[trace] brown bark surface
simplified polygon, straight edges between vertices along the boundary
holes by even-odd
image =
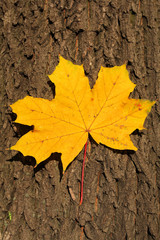
[[[30,157],[24,158],[21,153],[4,150],[17,142],[25,129],[14,125],[12,121],[15,117],[11,112],[9,105],[28,95],[50,99],[53,98],[53,89],[50,85],[47,75],[52,73],[58,63],[59,54],[77,64],[84,64],[85,73],[89,77],[91,88],[95,83],[100,66],[112,66],[126,64],[132,81],[138,85],[131,96],[135,98],[144,98],[158,101],[159,91],[160,67],[159,63],[160,23],[160,0],[98,0],[26,0],[0,0],[0,52],[1,56],[0,73],[0,125],[1,129],[0,148],[0,240],[93,240],[143,240],[160,239],[160,221],[159,217],[160,205],[160,163],[158,157],[160,153],[159,143],[160,132],[158,128],[160,110],[157,102],[145,122],[146,130],[141,132],[137,131],[132,136],[132,140],[138,148],[138,152],[113,150],[102,145],[97,145],[92,139],[85,166],[84,189],[84,197],[83,204],[79,206],[81,173],[84,149],[71,164],[61,180],[60,162],[53,160],[42,163],[36,171],[33,166],[34,159]]]

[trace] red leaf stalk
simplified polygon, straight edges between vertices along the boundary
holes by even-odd
[[[84,156],[82,169],[81,182],[81,191],[80,202],[80,206],[82,204],[83,200],[83,188],[84,174],[85,160],[86,156],[87,146],[88,140],[85,144]]]

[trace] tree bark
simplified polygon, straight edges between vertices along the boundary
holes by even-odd
[[[62,178],[58,161],[52,160],[40,164],[36,170],[33,166],[35,161],[30,157],[23,157],[21,153],[5,150],[10,146],[14,145],[20,136],[24,133],[19,126],[11,122],[16,118],[11,112],[9,105],[28,95],[50,99],[53,99],[53,87],[49,84],[47,75],[52,73],[58,63],[59,54],[76,64],[83,64],[86,74],[89,78],[91,88],[94,85],[101,65],[109,67],[126,63],[132,81],[138,85],[130,97],[158,100],[160,71],[159,60],[159,48],[160,10],[160,0],[124,0],[120,1],[114,0],[107,1],[101,0],[97,1],[77,0],[1,0],[0,5],[1,32],[0,39],[1,56],[0,73],[0,92],[1,106],[0,111],[1,141],[0,156],[1,161],[0,168],[0,240],[61,240],[85,240],[90,239],[119,240],[123,239],[132,240],[160,239],[159,203],[160,199],[160,163],[158,157],[160,153],[159,142],[160,132],[158,128],[160,110],[157,101],[145,122],[145,128],[142,132],[136,131],[132,136],[132,140],[139,149],[135,152],[114,150],[95,143],[91,138],[85,166],[84,187],[84,197],[82,205],[79,204],[80,198],[80,192],[81,172],[84,149],[70,165]]]

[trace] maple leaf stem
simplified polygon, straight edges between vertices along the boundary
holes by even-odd
[[[85,161],[87,148],[88,139],[87,142],[85,144],[84,156],[83,161],[82,171],[81,180],[81,189],[80,202],[80,206],[82,204],[83,200],[83,188],[84,174]]]

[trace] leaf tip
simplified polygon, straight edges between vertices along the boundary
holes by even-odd
[[[13,112],[13,104],[9,105],[9,106],[12,110]]]
[[[152,103],[151,107],[152,106],[158,102],[155,100],[150,102]]]
[[[36,163],[34,167],[35,168],[39,165]]]

